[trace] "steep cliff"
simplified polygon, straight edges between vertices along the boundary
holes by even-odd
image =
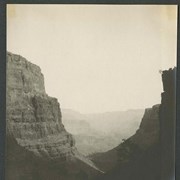
[[[76,162],[80,163],[84,163],[84,166],[87,166],[97,172],[97,169],[91,161],[87,159],[78,152],[75,146],[75,142],[71,134],[66,131],[62,123],[61,116],[60,106],[56,98],[49,97],[45,91],[44,82],[44,78],[39,67],[29,62],[24,58],[20,56],[11,53],[7,53],[7,127],[6,125],[7,133],[7,158],[11,161],[10,155],[13,150],[10,142],[14,142],[14,148],[18,149],[19,146],[24,153],[25,154],[30,153],[34,156],[39,158],[44,159],[51,161],[57,161],[58,159],[58,164],[68,163],[70,165]],[[10,161],[6,163],[10,165]],[[15,155],[17,160],[19,158]],[[22,164],[26,164],[24,161]],[[7,165],[7,169],[9,168]]]
[[[160,105],[155,105],[151,108],[148,108],[146,109],[143,117],[139,128],[136,132],[130,139],[133,143],[139,146],[142,150],[146,150],[147,149],[153,145],[159,142],[159,133],[160,129],[159,118],[159,111]]]
[[[165,71],[164,70],[162,74],[163,88],[164,92],[161,94],[162,100],[161,98],[160,115],[160,124],[161,132],[160,136],[161,148],[162,155],[161,162],[161,168],[162,166],[161,175],[162,179],[165,180],[174,179],[175,175],[175,139],[176,111],[176,68],[172,69],[170,69]]]
[[[164,91],[162,94],[162,98],[160,106],[158,105],[153,106],[151,109],[146,109],[145,113],[139,128],[135,134],[131,137],[112,150],[105,153],[98,154],[92,157],[92,160],[103,169],[106,173],[95,179],[98,180],[112,180],[121,180],[119,179],[128,180],[169,180],[174,179],[175,175],[175,161],[174,157],[175,151],[175,110],[176,112],[175,100],[176,68],[163,71],[162,75],[163,87]]]

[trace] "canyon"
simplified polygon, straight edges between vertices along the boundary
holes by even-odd
[[[48,95],[45,90],[44,77],[39,66],[31,63],[22,56],[7,52],[7,69],[6,122],[6,180],[80,180],[117,180],[121,179],[126,180],[160,180],[158,179],[169,180],[174,176],[175,155],[175,100],[176,68],[167,70],[162,72],[163,89],[161,103],[153,106],[144,110],[130,110],[126,112],[111,112],[99,114],[93,114],[83,115],[74,111],[61,108],[57,99]],[[120,119],[125,124],[118,124]],[[91,144],[87,141],[91,139]],[[113,137],[109,136],[113,133]]]

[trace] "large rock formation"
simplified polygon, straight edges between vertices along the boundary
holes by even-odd
[[[160,111],[160,125],[161,131],[160,135],[161,149],[162,154],[161,163],[161,167],[162,169],[161,174],[161,178],[164,180],[174,179],[175,177],[175,139],[176,111],[176,68],[172,69],[170,69],[165,71],[164,70],[162,74],[163,88],[164,92],[160,95],[162,96]]]
[[[93,161],[100,167],[105,171],[107,171],[107,173],[95,179],[97,180],[112,180],[121,180],[119,179],[128,180],[161,180],[170,180],[175,178],[175,114],[176,110],[175,101],[176,68],[163,71],[162,75],[163,87],[164,91],[162,95],[161,105],[156,105],[151,108],[146,110],[140,126],[136,133],[131,137],[112,150],[105,153],[98,154],[92,157]]]
[[[61,114],[59,104],[57,99],[48,96],[45,92],[44,83],[44,79],[39,67],[35,65],[30,63],[26,60],[20,56],[8,53],[7,62],[7,132],[13,135],[17,141],[19,145],[29,150],[34,152],[37,156],[45,156],[49,158],[58,158],[56,157],[68,158],[73,152],[74,145],[74,141],[71,134],[67,133],[61,121]]]
[[[85,164],[95,170],[96,168],[93,163],[80,154],[76,149],[74,140],[71,134],[66,131],[62,123],[61,116],[60,106],[56,98],[49,97],[45,91],[44,82],[44,78],[39,67],[29,62],[24,58],[20,56],[11,53],[7,53],[7,127],[7,135],[8,139],[7,142],[14,142],[16,148],[21,147],[22,151],[30,153],[36,157],[48,160],[58,160],[58,163],[71,162],[79,161]],[[14,150],[7,147],[7,156]]]

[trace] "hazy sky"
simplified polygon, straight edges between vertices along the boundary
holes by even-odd
[[[160,103],[162,88],[160,69],[167,69],[175,66],[176,58],[176,42],[177,6],[173,5],[165,6],[156,5],[152,6],[126,5],[8,5],[7,38],[7,50],[13,53],[20,54],[30,61],[40,66],[45,78],[46,91],[50,96],[57,97],[62,107],[77,110],[83,113],[111,111],[150,107],[155,104]]]

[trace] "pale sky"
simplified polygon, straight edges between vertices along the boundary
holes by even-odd
[[[51,96],[58,98],[62,108],[70,108],[83,113],[89,113],[144,108],[150,107],[155,104],[160,103],[162,88],[160,69],[168,69],[176,65],[177,15],[177,6],[173,5],[104,5],[8,5],[7,17],[7,50],[13,53],[21,55],[31,62],[40,66],[45,78],[45,84],[46,92]]]

